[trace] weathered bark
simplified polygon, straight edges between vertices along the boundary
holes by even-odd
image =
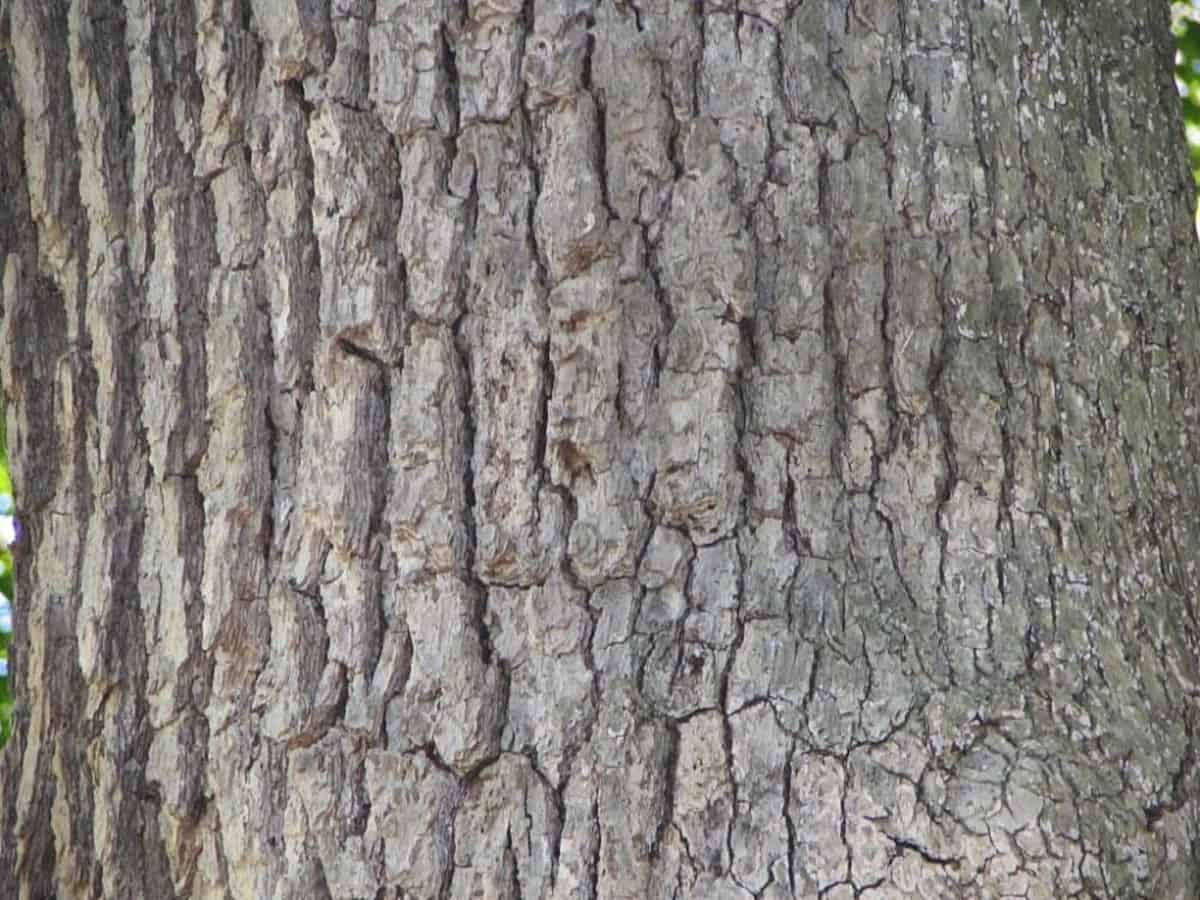
[[[0,8],[0,263],[3,267],[3,376],[17,505],[29,539],[19,565],[12,670],[20,708],[0,770],[0,895],[10,897],[458,898],[1200,897],[1196,748],[1198,672],[1197,289],[1188,179],[1171,78],[1166,2],[1000,0],[741,0],[735,4],[598,0],[11,1]]]

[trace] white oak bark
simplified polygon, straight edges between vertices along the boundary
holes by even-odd
[[[881,0],[374,0],[11,0],[0,6],[0,360],[18,512],[29,536],[19,566],[12,663],[19,715],[0,762],[0,897],[506,898],[1198,897],[1196,752],[1199,572],[1197,265],[1165,3]]]

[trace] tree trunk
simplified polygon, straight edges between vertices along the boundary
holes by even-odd
[[[0,769],[0,893],[3,897],[462,898],[1193,898],[1200,895],[1197,763],[1200,341],[1191,196],[1172,77],[1166,2],[1007,0],[741,0],[735,5],[657,0],[199,0],[12,0],[0,7],[0,258],[3,280],[2,367],[18,513],[28,535],[18,565],[12,674],[19,708]]]

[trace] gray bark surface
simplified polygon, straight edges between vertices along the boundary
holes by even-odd
[[[12,673],[19,704],[13,738],[0,757],[0,897],[459,898],[1194,898],[1200,895],[1196,712],[1200,675],[1196,250],[1164,2],[998,0],[737,0],[332,0],[11,0],[0,6],[0,356],[14,484],[27,539],[19,563]]]

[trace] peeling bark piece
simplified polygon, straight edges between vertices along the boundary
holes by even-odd
[[[456,842],[453,876],[448,895],[453,898],[494,898],[500,900],[549,897],[554,875],[552,863],[562,827],[553,791],[537,773],[526,757],[506,753],[477,774],[466,789],[455,820],[455,834],[471,835],[470,841]]]
[[[370,801],[370,810],[363,841],[372,856],[379,846],[383,862],[383,880],[390,887],[419,896],[434,896],[448,880],[452,861],[454,809],[461,792],[455,779],[419,753],[401,753],[385,750],[373,750],[366,756],[365,789]]]
[[[394,150],[373,118],[335,103],[322,103],[310,118],[307,137],[312,148],[314,176],[313,226],[320,253],[321,279],[320,320],[324,336],[350,353],[359,352],[390,364],[398,362],[404,300],[396,255],[384,248],[392,241],[399,207],[399,175]]]
[[[412,646],[411,671],[403,691],[388,703],[386,728],[389,748],[404,752],[432,746],[439,760],[459,774],[465,774],[498,753],[506,711],[508,688],[504,674],[484,659],[477,617],[475,589],[450,576],[439,576],[417,585],[398,589],[398,612],[405,618]]]

